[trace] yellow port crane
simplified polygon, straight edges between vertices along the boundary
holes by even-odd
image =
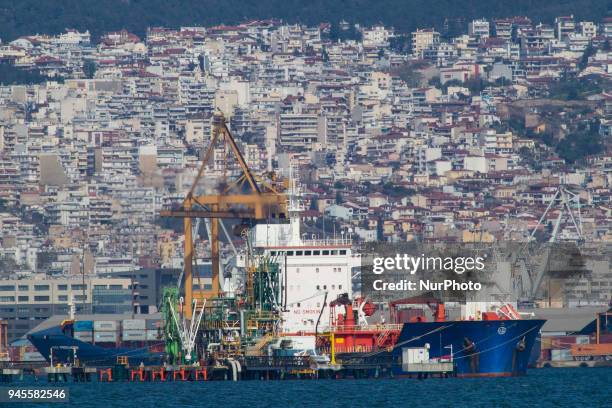
[[[219,219],[241,219],[245,221],[254,221],[278,218],[286,218],[287,204],[285,195],[277,185],[274,174],[271,174],[271,183],[254,177],[227,126],[224,116],[216,112],[213,117],[212,137],[196,177],[180,208],[171,210],[163,210],[159,213],[163,217],[176,217],[184,219],[184,265],[185,291],[184,314],[191,317],[193,298],[200,300],[220,297],[219,274],[220,263],[219,252]],[[210,218],[210,236],[212,272],[212,289],[193,291],[192,283],[193,277],[194,245],[192,233],[192,223],[195,218]],[[221,159],[223,170],[223,182],[218,185],[217,194],[206,194],[198,195],[196,188],[205,177],[207,166],[211,159],[219,161],[215,151],[227,154]],[[227,180],[227,169],[237,163],[240,175],[232,180]]]

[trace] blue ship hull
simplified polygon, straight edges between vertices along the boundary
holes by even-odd
[[[508,376],[525,375],[530,361],[530,356],[540,330],[546,320],[492,320],[490,321],[462,321],[405,323],[403,327],[393,352],[397,359],[401,359],[403,348],[430,346],[429,355],[432,359],[451,356],[451,344],[456,375],[465,377]],[[403,375],[400,367],[397,375]]]
[[[55,363],[74,363],[74,353],[76,353],[76,357],[82,365],[94,366],[98,367],[105,366],[111,366],[116,365],[119,357],[127,357],[130,365],[134,366],[142,363],[146,365],[158,365],[162,363],[164,353],[152,352],[149,346],[134,348],[123,347],[113,348],[105,348],[81,341],[63,333],[60,327],[55,327],[49,329],[30,334],[28,338],[47,361]],[[76,352],[72,351],[76,346]]]

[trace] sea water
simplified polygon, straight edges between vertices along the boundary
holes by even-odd
[[[223,382],[219,381],[203,382],[129,383],[70,383],[61,385],[69,388],[70,403],[37,403],[1,404],[5,406],[26,407],[59,407],[66,406],[102,408],[127,407],[139,408],[158,407],[222,407],[226,408],[239,407],[340,407],[344,408],[359,407],[529,407],[612,407],[612,368],[586,368],[564,369],[547,368],[529,370],[528,376],[503,378],[449,378],[445,379],[431,378],[423,380],[411,379],[317,380],[257,381]],[[45,379],[35,383],[28,381],[2,385],[2,387],[49,387]]]

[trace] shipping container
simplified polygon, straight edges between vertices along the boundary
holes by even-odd
[[[118,336],[117,332],[111,331],[96,331],[98,332],[94,332],[94,339],[96,343],[101,342],[116,342],[118,338]]]
[[[572,354],[570,349],[552,349],[551,352],[551,360],[554,361],[568,361],[573,360]]]
[[[429,361],[429,352],[427,348],[423,347],[412,347],[408,348],[402,348],[402,364],[416,364],[425,363]]]
[[[145,320],[143,319],[127,319],[122,321],[122,326],[123,330],[145,330],[146,326]]]
[[[542,337],[541,340],[541,348],[542,350],[547,349],[551,349],[552,347],[552,338],[550,337]]]
[[[83,320],[81,321],[75,321],[73,325],[74,331],[77,332],[89,332],[93,331],[93,321],[87,320]]]
[[[146,320],[146,329],[149,330],[157,330],[160,326],[161,321],[160,320],[156,320],[150,319],[148,320]]]
[[[94,330],[95,332],[102,331],[117,331],[118,327],[118,322],[116,321],[95,321],[94,324]]]
[[[572,344],[576,344],[576,336],[573,336],[570,335],[566,336],[556,336],[552,338],[552,340],[551,344],[553,349],[568,349],[570,348]]]
[[[603,357],[612,356],[612,343],[603,343],[599,344],[595,344],[577,345],[572,346],[571,354],[574,356],[583,357]]]
[[[578,335],[580,336],[576,336],[576,340],[575,344],[589,344],[590,342],[590,340],[588,335]]]
[[[91,331],[81,331],[79,332],[75,332],[74,334],[74,338],[81,341],[90,343],[93,342],[93,332]]]
[[[125,341],[142,341],[146,340],[146,332],[143,330],[126,330],[124,329],[122,333],[122,340]]]

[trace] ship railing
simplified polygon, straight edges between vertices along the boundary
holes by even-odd
[[[379,347],[365,346],[360,345],[350,346],[343,346],[336,344],[334,347],[334,353],[338,354],[343,353],[369,353],[373,351],[377,351],[383,349]],[[327,355],[331,354],[331,347],[321,347],[316,350],[323,355]]]
[[[306,246],[351,246],[353,241],[350,237],[344,237],[340,238],[320,238],[302,239],[302,244]]]
[[[254,369],[269,367],[290,369],[301,368],[309,368],[311,363],[311,357],[306,355],[304,356],[245,356],[244,359],[247,367]]]
[[[401,330],[404,324],[374,324],[372,325],[353,325],[349,326],[345,325],[339,326],[332,326],[327,330],[332,333],[347,332],[347,331],[354,332],[387,331]]]

